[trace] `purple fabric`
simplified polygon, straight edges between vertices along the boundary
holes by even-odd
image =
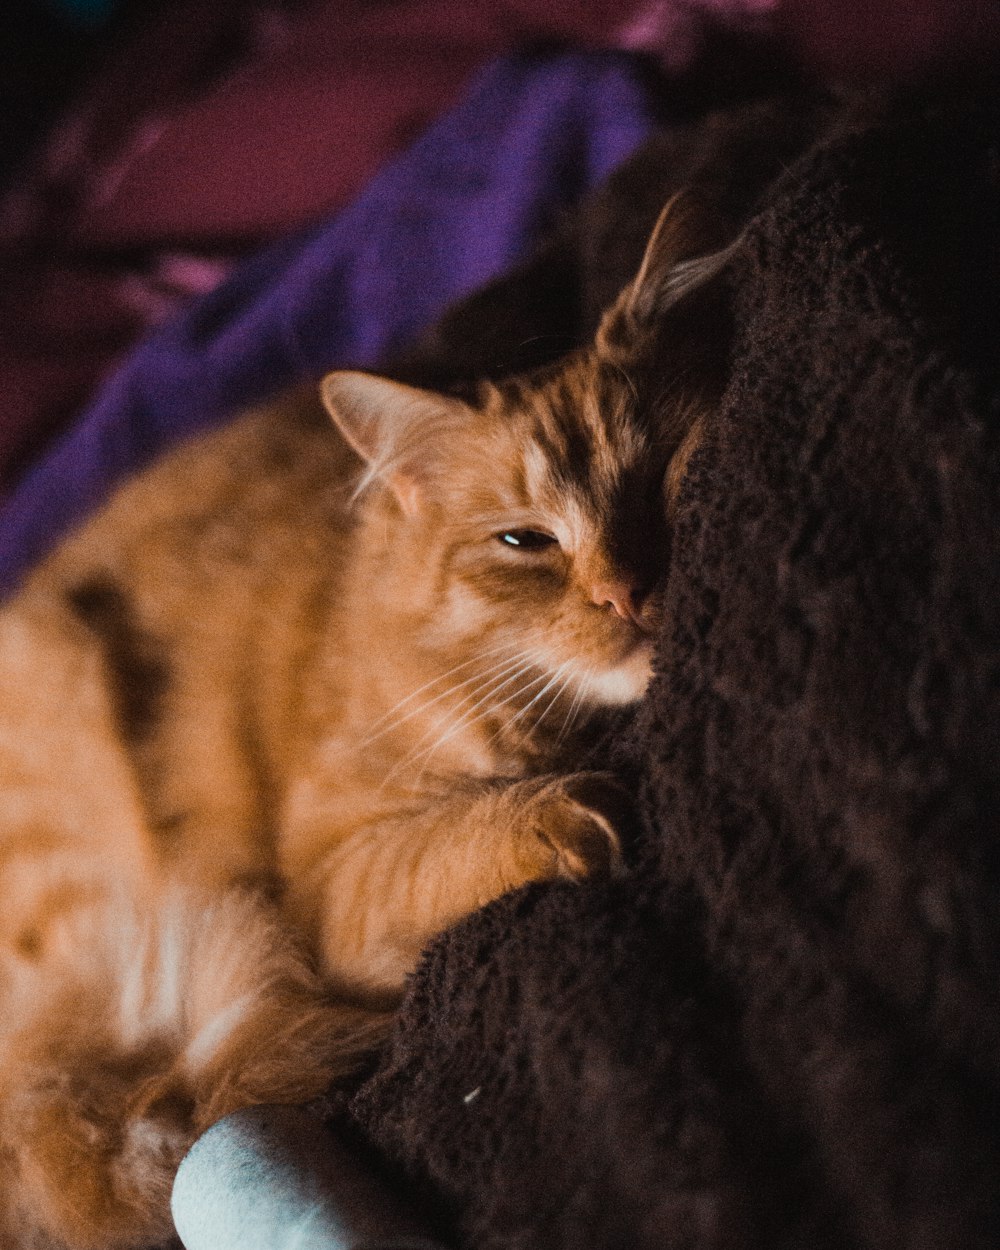
[[[652,128],[652,107],[637,59],[622,53],[566,53],[502,58],[480,73],[463,101],[374,179],[363,194],[333,220],[265,251],[137,349],[62,442],[27,476],[0,516],[0,593],[8,592],[64,531],[97,505],[121,478],[140,469],[177,440],[220,423],[234,412],[296,381],[338,366],[372,367],[408,343],[451,303],[521,257],[542,238],[557,217],[634,149]]]

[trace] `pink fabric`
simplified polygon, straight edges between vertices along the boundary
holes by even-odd
[[[695,62],[709,21],[722,26],[761,30],[774,26],[781,0],[647,0],[618,29],[618,39],[622,46],[654,54],[667,71],[683,71]]]
[[[615,43],[618,25],[642,0],[592,0],[542,5],[525,0],[471,5],[464,0],[397,0],[393,3],[314,3],[296,12],[261,9],[240,24],[245,56],[204,89],[191,92],[183,76],[190,60],[182,54],[173,76],[153,64],[181,29],[191,32],[186,10],[161,20],[162,31],[146,34],[128,75],[131,83],[153,68],[154,80],[169,86],[157,99],[148,87],[130,123],[119,128],[121,82],[100,83],[89,126],[97,158],[69,223],[70,237],[82,246],[144,246],[167,239],[254,240],[305,224],[345,203],[380,165],[455,100],[473,69],[488,57],[533,40],[559,38],[586,45]],[[201,40],[227,28],[196,3],[189,8]],[[109,128],[118,133],[119,147],[108,137]]]

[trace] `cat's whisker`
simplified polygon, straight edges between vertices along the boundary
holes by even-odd
[[[528,714],[530,710],[556,683],[561,681],[569,667],[568,663],[562,663],[543,688],[534,695],[527,705],[518,712],[511,720],[508,727],[512,726]],[[556,691],[553,702],[559,697],[562,687]],[[542,718],[539,717],[536,727]],[[542,716],[546,715],[543,711]],[[550,709],[546,708],[546,712]]]
[[[478,698],[472,705],[459,713],[454,721],[454,728],[460,728],[484,704],[501,691],[515,682],[531,668],[531,662],[522,656],[515,665],[513,673],[506,669],[495,677],[477,687],[466,698],[474,698],[482,693],[482,697]],[[430,736],[433,730],[429,730],[418,742],[417,747]]]
[[[451,725],[439,739],[423,751],[418,750],[435,730],[428,730],[416,743],[414,749],[395,766],[382,782],[383,787],[392,778],[418,760],[431,754],[463,728],[488,714],[491,708],[477,714],[477,710],[490,701],[498,693],[515,682],[534,667],[529,657],[520,655],[514,671],[507,676],[505,670],[477,687],[469,697],[474,697],[487,687],[486,692],[464,711],[458,714]],[[495,706],[502,707],[543,678],[538,678],[515,691]]]
[[[436,676],[401,699],[386,712],[372,723],[371,728],[376,728],[421,694],[435,685],[472,665],[502,654],[509,656],[513,654],[510,643],[506,642],[477,653],[454,667]]]
[[[562,679],[554,694],[545,708],[538,717],[533,727],[536,731],[542,722],[563,695],[569,685],[570,677],[568,672]]]
[[[556,740],[556,745],[560,746],[568,735],[577,716],[583,705],[590,687],[593,672],[593,668],[588,668],[580,680],[576,692],[564,719],[563,726]]]
[[[423,754],[431,754],[459,731],[476,723],[492,711],[507,705],[533,686],[542,678],[537,678],[520,686],[498,703],[491,705],[491,700],[504,689],[509,686],[530,671],[532,666],[529,662],[525,662],[518,670],[500,684],[496,685],[457,717],[450,728],[430,747]],[[428,734],[421,741],[427,740]]]
[[[428,709],[466,687],[494,675],[501,675],[522,661],[521,655],[511,656],[508,643],[467,661],[421,687],[401,701],[375,722],[370,728],[377,730],[359,744],[361,748],[366,747]],[[385,725],[395,712],[409,703],[421,693],[431,688],[439,682],[474,663],[490,658],[502,651],[508,652],[500,661],[489,668],[451,686],[432,698],[424,701],[390,723]]]
[[[386,721],[390,719],[401,709],[425,692],[446,679],[473,665],[501,654],[511,655],[510,643],[505,643],[479,652],[443,673],[439,674],[405,696],[379,717],[371,723],[370,729],[377,729]]]
[[[546,673],[520,686],[505,698],[494,704],[490,702],[499,691],[532,668],[533,664],[529,660],[520,671],[489,692],[458,718],[454,724],[436,741],[423,751],[408,757],[400,767],[408,763],[416,763],[418,759],[428,758],[457,733],[471,726],[497,710],[509,704],[546,679]],[[422,778],[426,762],[418,775],[418,782]],[[488,740],[492,742],[497,735],[495,734]],[[481,711],[476,711],[484,705],[488,705]]]
[[[483,673],[451,688],[443,694],[421,705],[413,715],[426,710],[441,702],[444,698],[458,692],[468,686],[474,687],[461,697],[464,702],[477,697],[484,691],[488,691],[487,697],[515,681],[528,666],[523,656],[519,655],[512,660],[504,661]],[[424,741],[432,730],[424,734],[420,741]],[[410,714],[398,723],[411,719]]]

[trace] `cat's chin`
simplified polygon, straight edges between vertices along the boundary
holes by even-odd
[[[598,675],[590,676],[588,684],[588,696],[598,704],[608,706],[622,706],[638,701],[645,693],[652,675],[652,659],[653,647],[651,642],[645,641],[635,647],[623,663]]]

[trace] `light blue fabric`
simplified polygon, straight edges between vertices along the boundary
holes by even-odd
[[[187,1250],[442,1250],[439,1244],[424,1235],[394,1194],[306,1109],[289,1106],[254,1107],[234,1113],[213,1126],[197,1141],[180,1165],[173,1189],[172,1212],[177,1231]]]

